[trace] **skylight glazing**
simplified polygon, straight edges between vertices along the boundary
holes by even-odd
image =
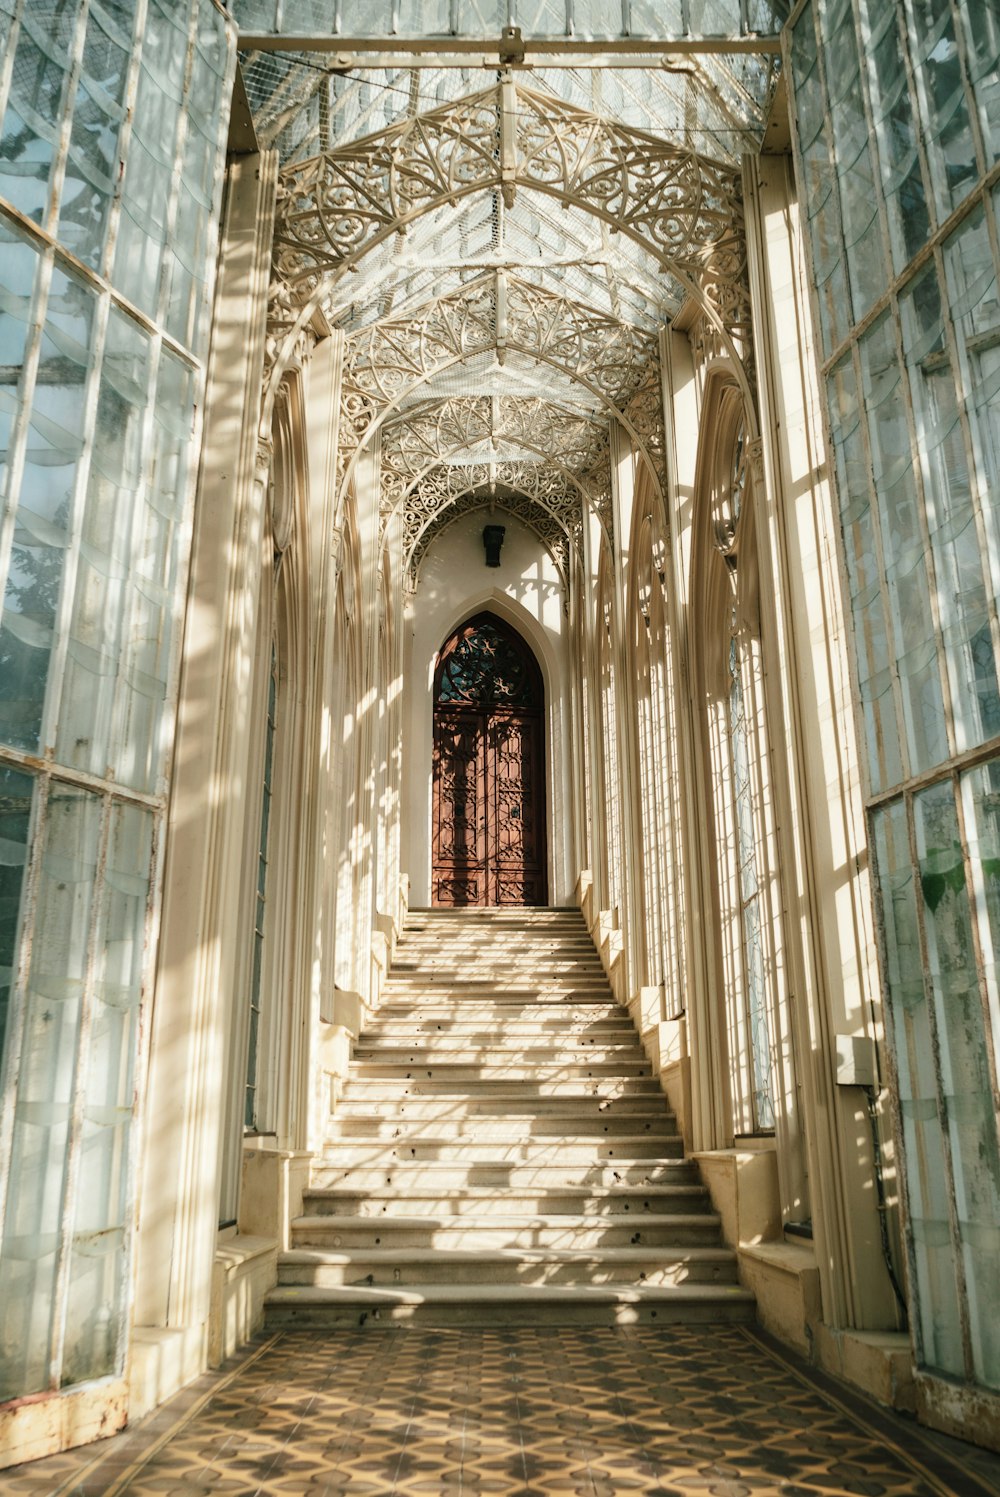
[[[473,38],[496,35],[505,26],[519,26],[524,33],[548,38],[585,38],[605,40],[671,40],[685,38],[731,38],[776,33],[789,14],[788,0],[502,0],[500,0],[234,0],[230,7],[242,31],[308,33],[324,31],[344,37]]]
[[[765,0],[613,0],[377,0],[235,0],[247,90],[262,148],[277,148],[282,166],[274,267],[291,307],[312,298],[348,337],[344,396],[383,425],[383,503],[403,503],[408,536],[456,497],[451,474],[465,469],[473,486],[506,464],[544,484],[546,473],[606,491],[608,426],[616,410],[643,446],[658,439],[657,332],[693,297],[704,301],[738,359],[746,338],[739,282],[742,235],[739,163],[760,145],[777,76],[776,35],[788,7]],[[514,430],[494,420],[461,421],[490,404],[520,403],[539,417]],[[353,415],[342,425],[341,473],[349,475],[353,452],[369,438],[368,416]]]
[[[662,271],[654,258],[626,236],[612,236],[608,227],[581,209],[563,209],[541,194],[520,189],[513,208],[505,208],[497,193],[481,194],[427,214],[402,237],[396,236],[371,251],[355,271],[330,285],[324,308],[329,319],[349,331],[390,315],[398,317],[426,302],[429,294],[446,296],[487,267],[517,268],[546,289],[590,305],[598,311],[650,333],[681,308],[686,293],[680,283]]]
[[[337,53],[295,52],[289,43],[289,51],[248,51],[242,58],[244,78],[262,144],[278,149],[283,165],[349,143],[413,115],[475,92],[495,81],[498,64],[496,53],[482,66],[437,67],[427,64],[393,67],[364,65],[351,53],[346,70]],[[734,165],[744,151],[759,147],[777,75],[777,58],[770,54],[713,54],[662,59],[643,57],[642,67],[586,66],[575,53],[568,66],[518,70],[536,87],[578,107],[614,117],[623,124],[667,136],[685,146]]]

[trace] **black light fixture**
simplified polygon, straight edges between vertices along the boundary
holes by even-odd
[[[496,568],[500,566],[500,553],[505,533],[505,527],[501,525],[489,524],[484,527],[482,534],[485,552],[486,566]]]

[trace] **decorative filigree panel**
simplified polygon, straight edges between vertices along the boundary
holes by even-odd
[[[665,448],[665,436],[659,367],[655,367],[648,372],[642,383],[625,407],[625,415],[632,430],[640,439],[664,491],[666,487]]]
[[[507,79],[489,89],[402,122],[381,133],[284,169],[274,249],[278,276],[304,303],[324,278],[338,272],[422,214],[481,190],[498,190],[509,204],[520,187],[536,189],[590,212],[641,242],[665,268],[680,278],[744,348],[748,323],[744,236],[739,173],[729,166],[644,132],[628,128]]]
[[[463,631],[454,646],[443,659],[438,676],[436,700],[441,705],[487,707],[498,705],[523,708],[541,707],[540,684],[536,670],[531,670],[523,650],[517,649],[509,635],[486,618],[475,629]]]
[[[431,464],[491,442],[498,451],[507,446],[550,457],[570,471],[585,473],[607,452],[606,425],[553,402],[532,397],[502,396],[498,397],[459,397],[425,402],[416,408],[406,408],[382,427],[383,494],[387,497]]]
[[[658,374],[658,358],[654,340],[625,325],[501,273],[474,280],[459,293],[433,302],[421,315],[396,322],[390,319],[361,331],[348,343],[344,373],[338,458],[342,477],[380,409],[431,382],[435,373],[462,359],[490,352],[506,357],[513,351],[550,363],[605,403],[632,433],[638,447],[659,479],[663,467],[646,451],[641,433],[631,426],[627,408],[633,395]],[[474,432],[477,441],[487,433],[485,413],[470,407],[453,411],[447,419],[456,421],[463,441]],[[544,423],[540,413],[528,418],[527,403],[511,407],[516,432]],[[394,475],[399,472],[390,457],[385,470],[390,507],[398,502],[400,487]],[[434,435],[426,424],[413,439],[416,446]],[[397,425],[409,424],[407,413],[402,412]]]
[[[343,388],[381,405],[390,405],[410,389],[452,363],[495,351],[500,362],[511,350],[555,366],[604,401],[618,407],[628,397],[657,356],[656,340],[631,326],[507,273],[489,273],[399,319],[387,318],[352,335],[347,344]]]
[[[457,517],[452,507],[461,498],[461,512],[480,507],[501,489],[509,496],[504,505],[524,519],[546,544],[562,572],[565,559],[567,535],[577,534],[581,521],[581,507],[594,484],[593,471],[608,462],[607,430],[603,424],[546,401],[518,397],[470,398],[430,402],[404,412],[381,430],[381,521],[383,529],[397,508],[403,512],[406,555],[412,558],[412,583],[425,548],[440,528],[434,521],[445,508],[444,524]],[[517,457],[504,458],[505,446],[517,449]],[[485,445],[490,456],[475,459]],[[429,524],[433,528],[417,543]]]
[[[568,483],[560,496],[557,474],[528,465],[500,465],[495,469],[490,490],[490,469],[477,467],[463,470],[435,469],[412,495],[412,503],[404,511],[404,553],[410,585],[415,586],[421,562],[432,541],[461,515],[494,507],[520,520],[534,532],[547,548],[565,584],[568,577],[568,542],[580,530],[580,491]],[[549,492],[560,507],[551,508],[537,497],[537,492]]]

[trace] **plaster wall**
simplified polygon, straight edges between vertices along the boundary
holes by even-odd
[[[545,686],[547,831],[549,903],[553,905],[571,905],[575,884],[570,777],[571,713],[569,628],[562,579],[548,551],[531,530],[499,507],[493,517],[483,510],[459,518],[431,544],[422,562],[416,591],[407,601],[404,615],[403,798],[403,868],[410,878],[410,904],[417,907],[430,905],[432,774],[433,678],[438,650],[454,629],[472,614],[488,608],[517,628],[538,658]],[[486,568],[482,538],[483,525],[488,521],[506,525],[500,568]]]

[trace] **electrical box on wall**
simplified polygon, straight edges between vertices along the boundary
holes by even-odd
[[[838,1085],[847,1086],[873,1087],[876,1081],[875,1050],[873,1042],[865,1036],[837,1035],[835,1039],[837,1067],[836,1080]]]

